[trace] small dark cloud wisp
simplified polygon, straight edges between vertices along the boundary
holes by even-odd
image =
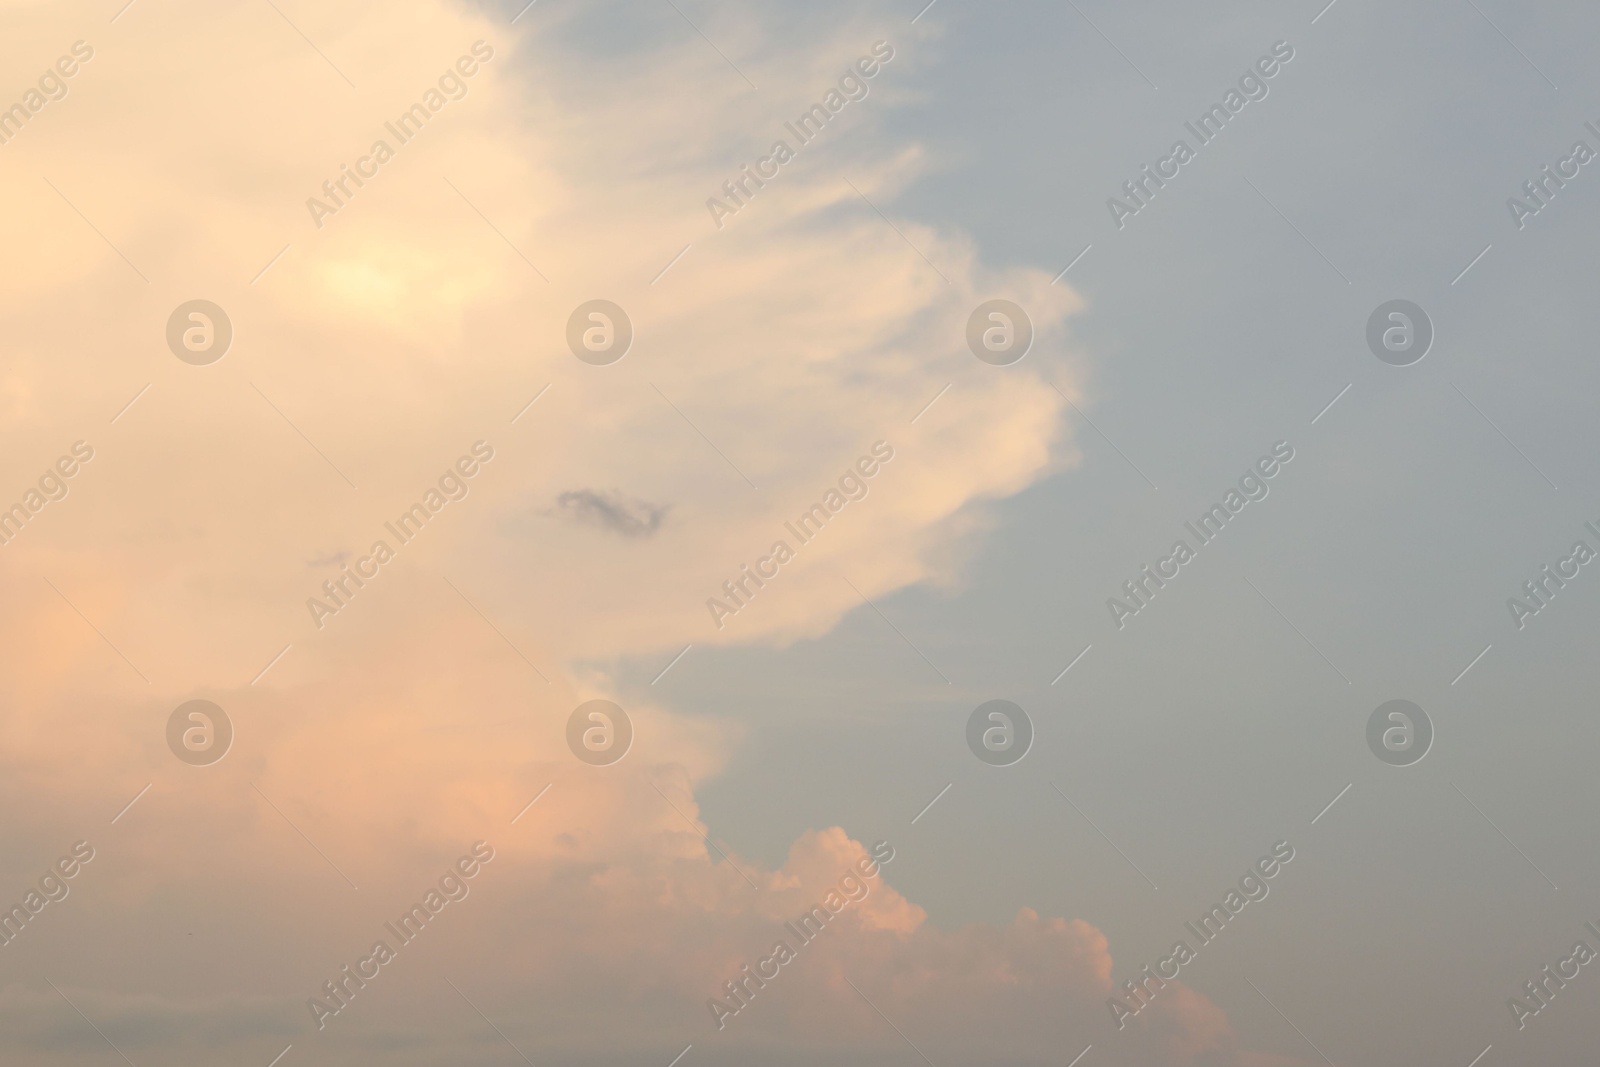
[[[589,490],[575,490],[561,493],[557,500],[559,512],[574,521],[603,528],[626,537],[639,539],[651,537],[659,530],[670,507],[625,498],[615,493],[601,493]]]

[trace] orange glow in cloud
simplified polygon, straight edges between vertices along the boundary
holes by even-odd
[[[142,1],[115,18],[43,4],[4,4],[11,70],[44,70],[81,38],[94,55],[0,152],[6,359],[0,370],[4,502],[19,498],[73,441],[89,441],[95,457],[0,550],[0,761],[12,846],[33,856],[88,836],[101,857],[5,954],[0,1003],[9,1060],[58,1066],[104,1062],[104,1049],[71,1037],[81,1008],[141,1062],[266,1061],[288,1043],[310,1063],[464,1063],[483,1053],[443,1016],[446,974],[494,1016],[537,1014],[545,1060],[593,1044],[617,1058],[712,1039],[704,1001],[868,851],[847,826],[803,832],[776,869],[721,850],[694,797],[739,754],[739,729],[663,702],[630,701],[634,750],[613,768],[583,766],[566,747],[565,718],[580,701],[618,695],[620,664],[702,646],[777,646],[825,634],[868,599],[920,584],[953,585],[998,502],[1077,460],[1062,412],[1086,376],[1077,355],[1001,369],[976,363],[959,346],[971,306],[1000,292],[1028,307],[1039,349],[1063,349],[1080,297],[1037,270],[989,267],[963,234],[903,221],[898,233],[870,210],[936,164],[916,145],[861,160],[850,180],[804,159],[718,231],[702,203],[748,136],[787,112],[774,97],[754,101],[689,38],[598,77],[546,47],[565,12],[517,23],[451,2],[219,5]],[[1098,1020],[1113,972],[1108,939],[1090,923],[1021,910],[1009,924],[940,929],[893,885],[893,864],[792,974],[738,1024],[744,1046],[891,1048],[896,1040],[850,982],[901,1024],[1044,1062],[1059,1038],[1018,1021],[1044,1004]],[[304,1006],[459,854],[480,838],[498,853],[433,931],[318,1034]],[[718,627],[706,604],[880,439],[896,455],[760,595]],[[1161,1006],[1161,1063],[1254,1064],[1210,1002],[1185,990]],[[306,207],[465,55],[477,72],[330,215]],[[831,29],[834,60],[794,59],[735,14],[723,28],[802,86],[823,85],[881,33],[864,18]],[[173,707],[194,697],[222,705],[237,733],[224,761],[195,768],[172,759],[163,732]],[[572,308],[599,297],[624,306],[636,333],[626,358],[603,368],[575,360],[564,342]],[[196,298],[224,308],[235,333],[225,357],[202,367],[173,358],[164,334],[173,308]],[[387,529],[481,440],[494,454],[409,541]],[[394,553],[328,616],[307,607],[381,540]],[[890,66],[855,117],[894,99]],[[637,508],[643,535],[606,507]]]

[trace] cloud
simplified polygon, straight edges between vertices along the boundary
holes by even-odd
[[[606,529],[628,538],[648,538],[658,531],[670,507],[628,499],[616,493],[605,493],[588,490],[571,490],[561,493],[556,504],[573,521]]]
[[[114,1039],[159,1060],[187,1019],[228,1058],[270,1060],[287,1028],[327,1063],[459,1061],[490,1040],[442,978],[458,978],[519,1042],[633,1063],[709,1026],[704,1001],[863,850],[843,826],[801,834],[776,870],[708,841],[695,792],[738,754],[738,725],[631,698],[636,750],[614,768],[584,767],[564,747],[565,718],[582,699],[618,695],[608,665],[703,643],[776,644],[825,633],[866,597],[960,578],[959,558],[991,524],[988,506],[1077,461],[1056,388],[1077,395],[1080,363],[1067,331],[1081,299],[1037,269],[985,264],[970,237],[900,215],[896,196],[936,163],[920,146],[863,139],[897,99],[896,77],[919,59],[906,43],[860,103],[721,231],[710,226],[703,199],[886,30],[846,8],[803,51],[754,13],[725,14],[710,30],[775,89],[755,95],[678,22],[614,52],[557,49],[598,31],[572,13],[522,23],[433,0],[405,6],[353,3],[293,11],[303,38],[270,8],[137,5],[95,34],[96,57],[5,152],[0,240],[25,252],[0,262],[10,356],[0,374],[7,476],[19,488],[76,439],[96,447],[71,490],[0,551],[0,803],[29,816],[6,832],[7,852],[33,862],[88,834],[101,857],[9,952],[29,975],[76,969],[73,988]],[[850,981],[894,1018],[952,1048],[986,1041],[1020,1062],[1058,1060],[1050,1004],[1098,1019],[1112,959],[1091,923],[1022,910],[1010,924],[943,931],[893,886],[895,868],[739,1026],[737,1041],[802,1049],[896,1046]],[[405,960],[316,1038],[303,1005],[466,845],[482,837],[500,856]],[[717,630],[704,604],[880,440],[896,455],[748,608]],[[318,228],[305,206],[480,39],[493,51],[468,86]],[[165,750],[165,721],[176,703],[200,695],[221,703],[237,727],[234,751],[212,768],[182,766]],[[1009,369],[980,364],[964,347],[967,315],[996,293],[1025,305],[1036,326],[1035,352]],[[210,367],[179,362],[165,346],[167,316],[196,296],[223,305],[236,328],[230,353]],[[596,368],[566,352],[567,317],[597,295],[624,306],[637,334],[625,360]],[[392,522],[479,441],[493,450],[460,496],[403,541]],[[51,57],[87,31],[56,5],[18,9],[7,39],[19,56]],[[19,1060],[75,1065],[103,1052],[49,1029],[0,1028]],[[327,582],[345,582],[341,610],[320,626],[305,604]],[[531,533],[515,520],[553,500],[572,519]],[[396,558],[358,582],[343,575],[382,540]],[[0,1003],[8,1016],[45,995],[35,982]],[[625,485],[662,507],[571,486]],[[1199,1012],[1182,1033],[1216,1034],[1216,1019]]]
[[[952,561],[988,526],[983,501],[1006,497],[1076,459],[1047,370],[1073,391],[1065,322],[1081,301],[1041,271],[986,266],[966,236],[875,213],[930,164],[915,144],[852,159],[849,183],[817,145],[722,232],[712,228],[702,205],[755,135],[761,142],[881,34],[864,16],[844,16],[820,46],[796,60],[756,23],[737,28],[793,93],[758,98],[727,70],[706,66],[697,35],[649,46],[627,59],[550,51],[569,25],[533,26],[526,40],[451,4],[424,4],[402,20],[360,3],[331,9],[306,31],[361,88],[354,92],[299,38],[280,41],[252,11],[230,9],[181,37],[160,20],[125,16],[78,75],[73,95],[32,122],[0,184],[14,201],[39,207],[0,219],[0,236],[34,254],[3,269],[16,350],[0,388],[18,406],[18,454],[48,456],[84,436],[100,451],[72,493],[6,551],[18,556],[92,551],[103,563],[98,594],[130,608],[101,617],[135,662],[224,686],[311,627],[304,560],[326,558],[328,544],[368,547],[470,442],[486,438],[501,457],[407,555],[409,567],[454,557],[491,618],[514,619],[557,662],[675,650],[687,643],[779,643],[824,632],[860,603],[839,572],[868,596],[959,577]],[[883,438],[904,458],[771,595],[718,631],[705,603],[741,565],[753,563],[858,453]],[[494,50],[469,85],[318,230],[304,205],[478,39]],[[673,520],[646,540],[608,547],[580,524],[547,530],[535,554],[514,517],[579,486],[622,484],[646,500],[673,500]],[[1001,374],[964,350],[966,314],[995,291],[1023,302],[1036,322],[1035,353]],[[638,333],[633,352],[612,367],[585,366],[565,350],[566,320],[576,306],[602,292],[625,307]],[[205,293],[235,320],[234,348],[212,367],[183,366],[164,349],[165,318],[178,303]],[[917,51],[904,43],[863,100],[826,132],[833,150],[882,119]],[[46,54],[74,29],[43,8],[20,20],[19,39]],[[96,364],[132,330],[141,338],[135,363]],[[75,322],[73,360],[50,362],[63,322]],[[77,216],[76,207],[150,280],[148,285]],[[583,605],[558,615],[520,607],[544,601]],[[192,167],[194,130],[207,131],[203,165]],[[675,103],[654,89],[665,79],[685,89]],[[909,420],[948,384],[951,390],[913,426]],[[151,388],[112,426],[107,421],[148,383]],[[156,115],[130,137],[127,114]]]

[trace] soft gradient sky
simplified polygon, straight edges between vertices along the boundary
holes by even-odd
[[[1597,578],[1587,567],[1519,631],[1504,602],[1600,521],[1593,275],[1600,181],[1587,166],[1520,230],[1504,202],[1600,121],[1600,12],[1490,0],[1185,3],[722,3],[693,0],[360,3],[0,2],[0,109],[82,40],[94,54],[0,152],[0,508],[12,504],[80,440],[95,454],[0,553],[0,904],[9,909],[79,840],[96,855],[0,954],[0,1060],[49,1066],[251,1064],[834,1064],[1203,1067],[1578,1063],[1600,1038],[1588,968],[1519,1031],[1505,1003],[1600,921],[1594,849]],[[880,841],[895,850],[869,892],[720,1031],[706,1004]],[[1232,524],[1121,630],[1105,603],[1280,440],[1295,456]],[[419,938],[320,1030],[307,1004],[479,840],[496,854]],[[1120,230],[1105,204],[1281,40],[1295,52],[1256,100]],[[880,440],[894,449],[868,489],[720,629],[705,605]],[[705,204],[880,41],[895,50],[868,88],[721,229]],[[1106,1004],[1282,840],[1295,859],[1122,1031]],[[305,603],[481,440],[494,459],[336,615],[317,626]],[[305,204],[480,40],[493,58],[320,229]],[[1023,705],[1038,734],[1023,762],[996,769],[966,750],[967,715],[997,697]],[[1424,361],[1397,369],[1367,351],[1367,316],[1395,297],[1420,303],[1438,335]],[[1437,732],[1425,761],[1391,768],[1366,749],[1367,716],[1395,697],[1421,704]],[[1036,339],[1022,362],[996,368],[966,350],[967,316],[994,297],[1026,307]],[[627,708],[635,738],[620,763],[589,767],[567,748],[568,715],[595,697]],[[636,337],[620,363],[590,366],[566,348],[568,315],[597,297],[625,307]],[[190,767],[166,747],[172,709],[197,697],[225,708],[236,737],[220,763]],[[167,317],[196,297],[226,309],[235,338],[220,362],[192,367],[167,350]]]

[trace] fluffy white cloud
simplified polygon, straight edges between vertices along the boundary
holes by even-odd
[[[737,752],[738,735],[679,710],[633,705],[637,752],[616,769],[582,767],[563,747],[566,713],[613,686],[602,664],[698,642],[772,643],[825,632],[866,595],[957,578],[960,553],[985,528],[984,507],[1074,459],[1054,384],[1072,393],[1065,323],[1079,299],[1036,270],[988,267],[962,234],[876,212],[930,163],[917,147],[872,138],[916,49],[904,42],[871,91],[721,231],[703,201],[883,34],[866,15],[842,13],[826,40],[801,50],[756,15],[729,14],[707,25],[772,87],[755,94],[667,10],[665,42],[587,54],[556,49],[589,32],[540,7],[511,31],[501,15],[432,1],[405,5],[135,5],[112,22],[48,5],[7,5],[8,49],[22,70],[44,69],[81,38],[95,54],[1,152],[0,307],[8,322],[0,499],[20,499],[57,455],[84,439],[96,454],[0,553],[4,801],[23,818],[8,842],[26,856],[87,836],[103,857],[9,952],[15,984],[0,1000],[7,1017],[53,1010],[50,1024],[3,1029],[28,1062],[76,1064],[102,1054],[44,994],[56,974],[113,1037],[148,1055],[274,1054],[291,1038],[333,1062],[460,1062],[483,1038],[440,978],[456,975],[529,1042],[621,1058],[702,1032],[716,984],[861,853],[843,828],[804,835],[778,871],[707,849],[693,791]],[[945,1041],[981,1031],[1021,1060],[1054,1054],[1017,1008],[1063,997],[1087,1018],[1109,985],[1109,946],[1090,925],[1021,912],[1010,926],[942,932],[884,880],[740,1027],[743,1041],[888,1048],[896,1042],[842,979],[872,987],[886,1012]],[[304,1003],[466,845],[481,837],[500,855],[399,970],[361,996],[324,1041],[307,1033]],[[705,605],[881,439],[895,457],[720,630]],[[415,101],[466,86],[318,227],[306,205]],[[222,702],[239,730],[228,760],[204,771],[176,764],[162,741],[170,707],[200,693]],[[977,363],[962,339],[973,306],[996,295],[1026,306],[1038,332],[1030,358],[1008,369]],[[563,340],[572,309],[598,296],[626,307],[637,335],[625,360],[604,368],[578,362]],[[224,306],[236,330],[228,356],[207,368],[178,362],[163,341],[172,308],[199,296]],[[305,603],[381,539],[396,553],[319,629]],[[431,490],[466,489],[404,545],[385,526]],[[579,522],[561,500],[634,502],[648,522]],[[480,439],[495,455],[462,484],[439,480]],[[1217,1045],[1227,1032],[1199,1007],[1180,1036]],[[494,52],[469,79],[440,81],[482,39]],[[151,790],[114,826],[108,819],[148,782]],[[548,784],[550,792],[516,825],[509,820]]]

